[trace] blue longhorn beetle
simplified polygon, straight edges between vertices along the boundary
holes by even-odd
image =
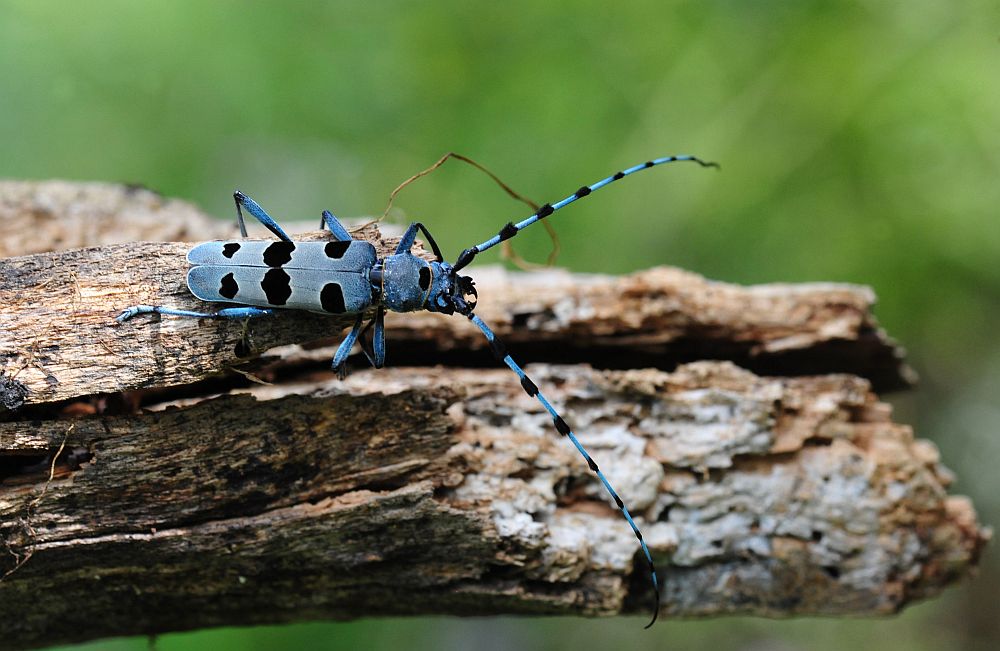
[[[243,214],[244,209],[278,237],[280,241],[213,241],[196,244],[186,256],[191,265],[186,282],[192,294],[202,301],[243,304],[206,313],[155,306],[139,305],[126,308],[116,319],[120,324],[140,314],[155,313],[163,315],[217,319],[248,319],[276,314],[275,308],[302,310],[326,314],[357,315],[351,330],[338,347],[331,365],[343,378],[347,359],[355,343],[373,326],[372,352],[364,351],[375,368],[383,367],[385,359],[384,315],[387,309],[396,312],[427,311],[465,316],[485,335],[494,356],[518,376],[525,392],[538,400],[550,415],[557,431],[569,439],[607,490],[637,538],[648,565],[656,601],[648,629],[657,619],[660,601],[658,581],[652,558],[641,532],[621,498],[563,418],[509,354],[492,330],[474,312],[478,295],[471,277],[458,275],[480,253],[516,236],[520,231],[594,191],[634,173],[666,163],[690,161],[705,167],[719,167],[689,154],[654,159],[620,171],[593,184],[580,187],[576,192],[553,204],[546,204],[519,223],[508,222],[494,237],[463,251],[452,265],[445,261],[438,245],[422,223],[414,222],[408,227],[393,254],[380,259],[372,243],[354,239],[333,214],[323,210],[323,222],[333,236],[330,242],[297,242],[292,240],[258,203],[238,190],[234,194],[241,235],[247,237]],[[418,231],[425,236],[436,258],[429,262],[410,253]],[[371,308],[375,308],[375,316],[362,331],[365,314]]]

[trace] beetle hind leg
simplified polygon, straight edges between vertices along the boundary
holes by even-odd
[[[120,324],[140,314],[155,314],[184,317],[218,319],[245,319],[272,315],[275,310],[255,307],[241,307],[225,308],[213,313],[206,313],[172,308],[161,306],[137,305],[126,308],[114,319]]]
[[[322,218],[320,224],[320,231],[325,227],[329,229],[334,239],[338,241],[349,241],[353,239],[350,234],[337,218],[328,210],[322,211]]]
[[[243,207],[263,225],[276,236],[280,239],[286,242],[291,242],[292,240],[265,210],[251,198],[237,189],[233,195],[237,210],[238,223],[242,237],[247,238],[247,233],[242,212]]]

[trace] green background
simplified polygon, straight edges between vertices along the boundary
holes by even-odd
[[[914,392],[891,396],[898,418],[937,443],[959,478],[952,491],[972,496],[984,523],[996,522],[1000,507],[1000,404],[1000,351],[995,329],[1000,311],[1000,10],[995,3],[960,0],[600,2],[217,2],[4,2],[0,7],[0,177],[138,182],[231,219],[231,191],[237,186],[258,199],[279,219],[316,218],[324,207],[344,217],[379,213],[394,185],[451,149],[472,156],[536,201],[551,201],[623,167],[660,155],[691,152],[722,163],[721,173],[684,164],[644,173],[598,193],[552,218],[564,245],[560,264],[579,271],[622,273],[657,264],[675,264],[721,280],[741,282],[830,280],[864,283],[878,291],[880,322],[905,345],[923,381]],[[159,649],[394,648],[877,649],[989,649],[1000,645],[997,553],[988,548],[981,575],[894,618],[774,621],[748,618],[664,623],[642,632],[640,618],[593,620],[504,618],[378,620],[168,635],[157,640]],[[395,221],[424,220],[450,257],[526,213],[477,173],[452,162],[402,195]],[[516,239],[520,253],[543,260],[549,241],[539,228]],[[91,649],[143,649],[144,639],[91,644]]]

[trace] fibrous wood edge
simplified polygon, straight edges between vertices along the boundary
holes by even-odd
[[[343,382],[326,379],[170,404],[142,414],[36,422],[27,438],[21,423],[0,423],[0,454],[64,447],[74,458],[57,464],[51,482],[47,463],[0,487],[0,535],[7,550],[0,567],[13,572],[0,583],[0,649],[24,648],[115,635],[163,632],[209,626],[398,614],[643,614],[652,602],[648,580],[634,537],[569,443],[556,435],[547,416],[503,370],[410,368],[356,373]],[[761,378],[727,363],[701,362],[667,373],[655,370],[597,371],[584,366],[531,366],[528,371],[562,409],[640,522],[665,582],[663,616],[745,613],[773,615],[890,613],[968,573],[986,537],[968,501],[946,494],[950,478],[931,443],[915,440],[909,428],[893,423],[864,380],[848,376]]]

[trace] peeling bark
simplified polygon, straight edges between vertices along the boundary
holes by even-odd
[[[292,314],[253,324],[249,340],[266,354],[248,361],[234,351],[245,335],[239,324],[151,317],[116,326],[110,320],[125,305],[142,302],[197,308],[183,286],[185,244],[107,242],[115,222],[129,223],[130,200],[156,206],[155,226],[179,204],[111,186],[0,184],[0,208],[48,233],[62,200],[88,215],[90,202],[111,207],[88,226],[96,236],[51,238],[94,248],[0,259],[0,384],[8,411],[0,417],[0,627],[0,648],[26,648],[118,635],[154,633],[212,626],[399,614],[645,614],[653,599],[633,535],[570,444],[557,435],[548,416],[505,369],[477,368],[484,345],[462,319],[398,314],[389,322],[390,362],[415,365],[356,372],[340,383],[328,371],[332,340],[315,342],[317,331],[335,338],[343,324],[320,316]],[[932,445],[895,422],[871,386],[902,387],[910,379],[899,349],[876,326],[867,288],[839,285],[735,287],[664,267],[618,279],[553,272],[518,277],[515,294],[506,271],[477,272],[483,315],[521,361],[548,360],[527,370],[564,414],[639,520],[664,582],[663,615],[890,613],[969,574],[987,537],[967,499],[947,494],[951,478]],[[384,251],[393,245],[370,229],[361,232]],[[605,369],[577,364],[588,350]]]

